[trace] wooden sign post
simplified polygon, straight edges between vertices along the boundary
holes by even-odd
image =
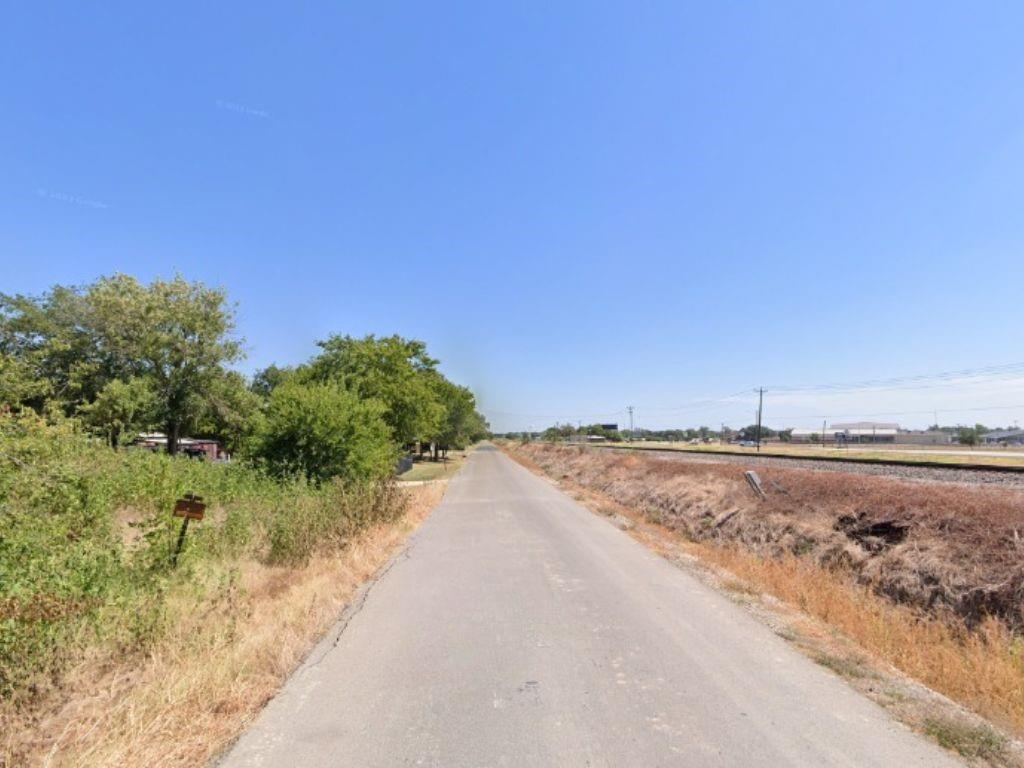
[[[179,555],[183,548],[188,527],[190,520],[203,520],[206,506],[202,501],[202,497],[190,493],[176,501],[173,512],[174,516],[184,518],[177,542],[176,548],[172,560],[172,566],[176,567]]]

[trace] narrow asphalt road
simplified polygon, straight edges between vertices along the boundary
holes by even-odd
[[[448,767],[547,766],[765,766],[926,766],[930,768],[959,765],[952,757],[899,724],[828,671],[812,663],[733,603],[650,551],[493,448],[479,449],[451,484],[444,501],[413,538],[408,550],[372,585],[335,634],[322,643],[221,763],[228,768],[444,766]]]

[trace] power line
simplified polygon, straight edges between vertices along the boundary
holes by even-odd
[[[509,412],[496,410],[481,406],[481,409],[485,411],[489,414],[522,418],[546,418],[551,417],[560,418],[564,416],[567,411],[555,411],[536,413]],[[624,410],[607,412],[596,414],[584,414],[572,413],[576,419],[602,418],[625,414]],[[570,422],[575,419],[567,419]]]
[[[993,406],[914,410],[881,412],[873,413],[842,413],[836,414],[831,418],[869,418],[889,416],[922,415],[931,415],[936,416],[943,413],[953,413],[1004,410],[1024,409],[1024,403],[1015,405]],[[821,417],[815,414],[774,415],[770,420],[778,422],[787,420],[804,419],[816,419]]]
[[[932,374],[921,374],[909,376],[863,380],[858,382],[811,384],[813,385],[780,385],[769,387],[772,392],[785,393],[817,391],[849,391],[861,389],[882,389],[924,382],[944,382],[958,379],[986,377],[991,378],[1015,378],[1024,375],[1024,361],[1008,364],[943,372]]]
[[[686,401],[688,404],[677,406],[663,406],[659,407],[651,406],[643,406],[644,411],[666,411],[677,412],[700,409],[710,405],[722,403],[727,404],[739,403],[743,401],[735,399],[743,395],[750,395],[750,389],[745,389],[735,393],[716,398],[703,398]]]
[[[1006,364],[954,370],[929,374],[869,379],[852,382],[837,382],[801,385],[780,385],[757,388],[759,412],[763,407],[764,394],[788,395],[804,393],[808,394],[831,395],[869,390],[921,390],[944,386],[957,381],[983,378],[992,381],[1002,381],[1024,378],[1024,361]],[[744,390],[714,398],[695,398],[673,406],[641,406],[646,411],[665,413],[684,413],[721,414],[723,407],[750,403],[751,389]],[[568,413],[574,417],[568,421],[583,419],[608,419],[626,414],[630,416],[632,433],[635,406],[629,406],[625,409],[610,410],[602,413],[583,414],[573,413],[567,409],[556,411],[528,413],[481,409],[494,416],[530,419],[564,418]],[[916,411],[893,411],[870,414],[846,414],[844,418],[870,418],[876,416],[893,416],[950,413],[1024,408],[1024,405],[999,406],[935,409]],[[788,419],[806,419],[818,417],[802,414],[773,416],[770,420],[776,423]]]
[[[760,387],[758,391],[759,398],[757,414],[757,450],[760,451],[761,443],[762,421],[763,400],[764,392],[764,387]]]
[[[964,379],[985,378],[989,380],[1004,380],[1024,377],[1024,361],[1006,364],[964,369],[928,374],[872,379],[857,382],[813,384],[813,385],[760,387],[753,391],[758,394],[758,421],[762,421],[763,399],[765,392],[784,394],[808,393],[834,394],[875,389],[927,389]],[[658,408],[647,408],[656,411],[718,413],[721,409],[713,409],[708,406],[730,404],[739,404],[746,401],[736,399],[742,395],[749,394],[750,390],[743,390],[721,398],[698,400],[688,407]],[[950,413],[979,410],[1010,410],[1024,406],[993,406],[985,408],[964,408],[932,409],[928,411],[910,411],[873,414],[845,415],[845,418],[884,416],[914,415],[922,413]],[[806,415],[772,416],[771,421],[778,422],[788,419],[806,419],[811,417]]]

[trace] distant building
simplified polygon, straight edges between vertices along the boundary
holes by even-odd
[[[898,442],[902,444],[925,445],[947,445],[952,443],[954,439],[953,434],[939,430],[904,430],[899,432],[898,437]]]
[[[899,432],[899,425],[894,423],[869,422],[834,423],[827,427],[824,434],[824,442],[844,444],[851,443],[895,443]],[[796,443],[807,442],[820,442],[822,438],[821,430],[805,429],[792,429],[791,434],[791,441]]]
[[[830,425],[829,430],[839,442],[852,443],[895,443],[899,430],[899,425],[895,423],[873,422],[853,422]]]
[[[178,452],[193,458],[206,458],[211,460],[228,459],[227,455],[221,449],[220,442],[210,439],[184,438],[178,440]],[[154,451],[162,451],[167,449],[167,436],[162,433],[140,434],[134,442],[134,446]]]
[[[1024,429],[1015,429],[1013,430],[1000,430],[987,433],[980,437],[985,444],[992,445],[1024,446]]]
[[[790,431],[790,441],[796,443],[821,442],[822,438],[821,430],[815,430],[795,428]],[[830,441],[834,441],[834,436],[830,438],[826,430],[826,442]]]

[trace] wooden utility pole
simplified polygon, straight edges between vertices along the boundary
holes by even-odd
[[[757,450],[760,451],[761,444],[762,422],[763,396],[764,390],[762,386],[759,390],[759,405],[757,413]]]

